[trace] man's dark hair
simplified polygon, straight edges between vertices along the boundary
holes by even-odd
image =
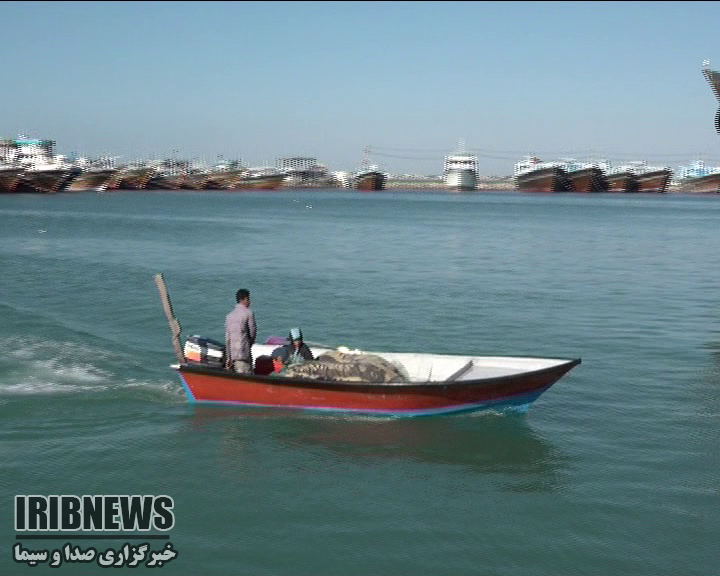
[[[242,288],[244,289],[239,289],[236,294],[236,300],[238,303],[249,296],[250,294],[249,290]]]

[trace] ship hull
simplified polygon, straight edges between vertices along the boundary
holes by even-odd
[[[235,181],[239,180],[239,173],[237,176],[234,172],[224,171],[219,171],[217,172],[213,172],[208,175],[208,179],[205,185],[205,189],[216,190],[220,190],[229,189]]]
[[[208,183],[210,176],[207,174],[198,174],[195,173],[191,174],[187,174],[180,186],[185,189],[198,190],[205,189]]]
[[[151,168],[140,168],[138,169],[132,169],[124,171],[119,177],[117,185],[117,189],[126,189],[137,190],[146,189],[148,183],[154,174],[156,172]]]
[[[627,193],[636,192],[638,187],[636,177],[630,172],[623,172],[619,173],[609,174],[605,176],[608,183],[608,191],[611,192]]]
[[[608,191],[608,183],[606,178],[601,169],[596,167],[584,168],[568,173],[568,177],[571,182],[573,187],[576,192],[587,193],[604,192]]]
[[[83,172],[73,179],[67,187],[67,191],[87,191],[91,190],[98,191],[103,191],[107,189],[109,184],[116,174],[116,170],[98,170]]]
[[[447,188],[452,191],[476,191],[478,185],[477,176],[473,170],[451,170],[446,174],[445,183]]]
[[[516,189],[523,192],[544,193],[548,193],[569,192],[573,191],[572,183],[569,179],[565,170],[559,167],[549,167],[535,170],[516,176]]]
[[[185,175],[156,175],[149,179],[146,185],[146,189],[151,190],[178,190],[182,188],[185,179]]]
[[[280,188],[282,186],[285,176],[284,174],[279,174],[277,175],[246,175],[241,177],[234,186],[234,189],[252,189],[271,190]]]
[[[28,171],[24,172],[16,189],[17,192],[35,193],[56,193],[64,190],[70,184],[76,173],[70,170],[62,169],[56,170],[46,170]]]
[[[0,193],[10,193],[15,192],[22,178],[23,170],[20,168],[4,168],[0,170]]]
[[[638,192],[645,193],[665,193],[671,177],[673,173],[669,170],[658,170],[656,171],[649,172],[642,174],[636,175],[638,186]]]
[[[684,193],[705,194],[713,194],[720,193],[720,172],[699,177],[688,179],[681,184],[679,191]]]
[[[220,171],[211,173],[208,175],[208,179],[205,185],[205,189],[220,190],[228,190],[237,189],[242,179],[246,173],[245,171],[233,170],[226,171]]]
[[[359,174],[355,178],[355,183],[354,187],[359,190],[379,191],[385,189],[386,179],[385,173],[373,171]]]
[[[122,177],[122,173],[121,170],[114,169],[111,176],[108,180],[106,184],[106,190],[116,190],[119,188]]]

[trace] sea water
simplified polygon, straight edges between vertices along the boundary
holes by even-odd
[[[0,196],[0,574],[27,574],[31,567],[13,560],[13,544],[48,551],[66,544],[118,550],[125,540],[16,540],[15,495],[167,495],[173,499],[174,524],[167,541],[149,541],[154,551],[170,542],[179,555],[163,565],[163,574],[313,575],[598,575],[706,576],[718,573],[720,397],[720,198],[671,195],[539,195],[493,192],[459,194],[392,191],[283,190],[274,192],[129,192]],[[524,415],[480,414],[397,420],[280,411],[190,406],[170,364],[175,361],[168,324],[152,276],[163,272],[183,333],[222,339],[237,288],[249,288],[261,341],[300,325],[307,341],[372,350],[581,358],[584,362],[554,385]],[[95,561],[60,566],[68,574],[101,572]]]

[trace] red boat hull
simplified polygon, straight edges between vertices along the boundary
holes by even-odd
[[[568,177],[572,183],[574,190],[581,193],[604,192],[608,192],[608,183],[602,170],[596,167],[581,169],[568,173]]]
[[[685,193],[712,194],[720,193],[720,172],[699,177],[689,179],[681,185],[680,191]]]
[[[184,364],[177,368],[190,402],[228,404],[312,410],[327,410],[391,416],[416,416],[471,411],[493,408],[508,408],[524,410],[557,380],[579,363],[579,358],[548,368],[520,374],[477,380],[442,382],[387,384],[351,383],[304,380],[265,376],[245,376],[219,370]]]
[[[386,174],[379,172],[368,172],[358,177],[355,186],[358,190],[373,191],[385,190],[386,178]]]
[[[516,176],[516,187],[519,191],[543,193],[570,192],[574,191],[573,185],[564,169],[557,167],[549,167],[536,169]]]
[[[638,187],[638,192],[663,193],[667,192],[667,187],[672,176],[672,172],[669,170],[656,170],[658,171],[647,172],[636,176]]]
[[[634,174],[630,172],[624,172],[620,173],[615,173],[607,175],[606,178],[608,182],[609,192],[620,192],[624,193],[637,192],[638,184]]]

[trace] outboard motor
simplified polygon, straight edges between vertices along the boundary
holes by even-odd
[[[197,335],[192,335],[186,339],[183,352],[187,363],[201,365],[210,368],[223,369],[225,361],[225,347],[224,343]]]

